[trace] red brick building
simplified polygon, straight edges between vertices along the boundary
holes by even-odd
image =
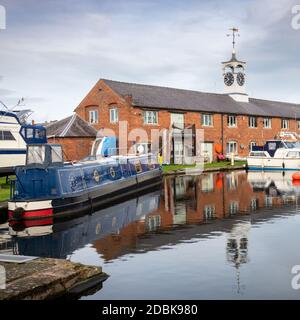
[[[90,154],[92,144],[96,138],[97,131],[88,123],[76,114],[73,115],[59,121],[52,122],[48,124],[44,124],[46,128],[47,136],[49,143],[57,143],[63,146],[64,155],[64,159],[67,161],[81,160],[82,159]]]
[[[200,147],[202,152],[208,155],[209,160],[216,158],[216,144],[221,148],[223,153],[228,155],[232,152],[241,157],[246,157],[252,145],[263,144],[265,140],[275,138],[282,131],[294,132],[297,136],[300,131],[300,104],[296,104],[250,98],[246,95],[245,82],[245,62],[237,60],[234,50],[231,59],[223,63],[223,70],[225,94],[209,93],[171,88],[113,81],[104,79],[100,79],[74,111],[98,130],[105,128],[113,129],[117,136],[119,131],[119,122],[127,120],[129,132],[137,128],[143,128],[148,134],[147,142],[143,137],[129,138],[129,144],[151,144],[150,129],[171,129],[171,136],[184,128],[199,129],[204,129],[204,141]],[[171,159],[176,162],[186,151],[178,141],[170,140]],[[196,146],[192,145],[191,148],[194,153]]]

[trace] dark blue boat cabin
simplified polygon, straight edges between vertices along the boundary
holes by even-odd
[[[299,142],[295,142],[279,140],[267,140],[264,146],[252,146],[252,151],[264,151],[268,152],[271,157],[274,157],[276,151],[280,148],[290,149],[294,148],[298,148],[300,147]]]
[[[26,125],[22,125],[20,133],[24,140],[27,144],[43,144],[47,143],[46,128],[40,125],[34,125],[24,124]]]

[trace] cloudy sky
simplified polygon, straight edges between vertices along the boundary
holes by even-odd
[[[0,0],[0,4],[6,8],[6,29],[0,31],[0,99],[10,106],[14,105],[20,97],[25,97],[28,106],[35,111],[34,117],[37,121],[58,119],[69,115],[99,78],[166,86],[212,92],[222,92],[223,84],[220,62],[230,58],[231,40],[225,36],[230,26],[239,26],[241,36],[238,40],[237,49],[238,57],[247,62],[247,86],[249,95],[253,97],[296,102],[300,103],[300,30],[294,30],[291,25],[293,15],[292,8],[299,0],[229,0],[225,1],[175,0],[38,0]]]

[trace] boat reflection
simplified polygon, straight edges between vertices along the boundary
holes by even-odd
[[[93,214],[80,217],[64,221],[60,219],[48,219],[32,221],[27,221],[22,224],[14,224],[10,226],[10,235],[14,238],[15,250],[18,254],[36,256],[59,258],[65,258],[75,250],[82,247],[87,244],[92,243],[96,238],[98,240],[111,234],[118,235],[122,229],[136,221],[144,220],[148,214],[157,209],[160,195],[160,191],[155,191],[148,194],[140,196],[93,213]]]

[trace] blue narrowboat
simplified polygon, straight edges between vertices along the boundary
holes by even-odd
[[[103,205],[117,200],[146,189],[156,186],[161,183],[161,169],[154,154],[118,156],[105,157],[74,163],[64,163],[62,147],[57,144],[33,144],[27,146],[26,165],[15,167],[16,178],[11,185],[11,198],[8,204],[9,216],[10,220],[42,219],[55,216],[62,216],[86,213],[99,209]]]

